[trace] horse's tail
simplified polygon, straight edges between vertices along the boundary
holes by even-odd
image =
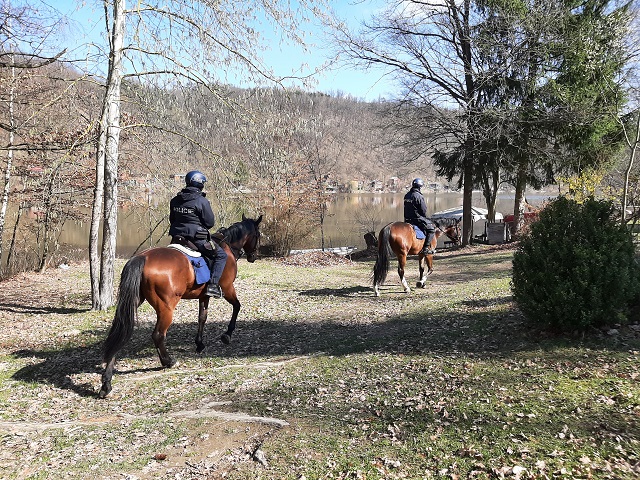
[[[373,272],[373,282],[374,286],[383,284],[386,279],[387,273],[389,269],[390,247],[389,241],[390,235],[390,224],[383,228],[380,232],[378,240],[378,253]]]
[[[132,337],[136,316],[136,312],[140,302],[140,289],[142,273],[146,259],[144,256],[135,256],[128,261],[123,268],[119,289],[119,296],[113,321],[109,332],[104,344],[103,351],[103,360],[108,363],[116,354]]]

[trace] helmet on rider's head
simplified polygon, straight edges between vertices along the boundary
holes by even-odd
[[[424,183],[422,179],[420,178],[415,178],[412,183],[412,187],[418,188],[419,189],[424,186]]]
[[[205,175],[199,171],[191,171],[186,174],[185,179],[186,186],[190,186],[198,188],[202,190],[204,188],[204,184],[207,180]]]

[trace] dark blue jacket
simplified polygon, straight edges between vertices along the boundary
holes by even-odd
[[[202,239],[208,239],[209,230],[215,225],[215,217],[209,201],[205,198],[205,194],[199,189],[195,187],[186,187],[179,192],[170,202],[170,225],[169,236],[181,235],[192,240],[197,238]]]
[[[419,220],[426,221],[427,210],[426,201],[418,188],[412,188],[404,197],[404,213],[405,221],[412,224],[411,220]]]

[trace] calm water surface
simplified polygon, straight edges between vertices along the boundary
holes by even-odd
[[[403,220],[403,193],[393,194],[362,194],[338,194],[331,200],[324,226],[325,247],[355,246],[361,249],[366,247],[363,235],[368,231],[379,232],[380,228],[390,222]],[[168,237],[161,235],[165,228],[158,228],[154,238],[147,239],[149,232],[156,224],[157,220],[150,221],[146,216],[130,211],[120,211],[117,244],[117,255],[126,258],[130,257],[140,245],[144,248],[153,244],[160,238],[159,245],[168,244]],[[66,224],[59,240],[65,248],[87,249],[89,224]],[[457,193],[438,193],[430,192],[425,194],[429,214],[448,209],[462,206],[462,196]],[[299,245],[295,245],[296,249],[321,248],[321,233],[319,227],[317,232],[302,241]],[[505,215],[513,212],[513,195],[506,194],[499,197],[497,203],[497,211]],[[534,205],[539,204],[549,197],[545,195],[527,195],[528,201]],[[474,193],[474,206],[485,208],[484,201],[480,193]],[[477,222],[473,229],[478,233],[483,232],[484,222]]]

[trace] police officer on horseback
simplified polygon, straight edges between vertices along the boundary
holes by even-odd
[[[223,294],[219,282],[226,263],[227,253],[211,239],[209,230],[215,225],[215,217],[210,204],[203,191],[204,185],[207,180],[205,175],[199,171],[190,171],[185,177],[186,186],[170,201],[170,227],[169,234],[172,238],[172,243],[192,243],[207,261],[210,271],[210,279],[205,294],[211,297],[222,298]]]
[[[422,178],[414,178],[411,188],[404,197],[404,221],[416,226],[422,230],[426,237],[422,253],[426,255],[436,253],[430,247],[432,241],[435,235],[435,226],[433,222],[426,217],[427,211],[426,202],[420,190],[424,185]]]

